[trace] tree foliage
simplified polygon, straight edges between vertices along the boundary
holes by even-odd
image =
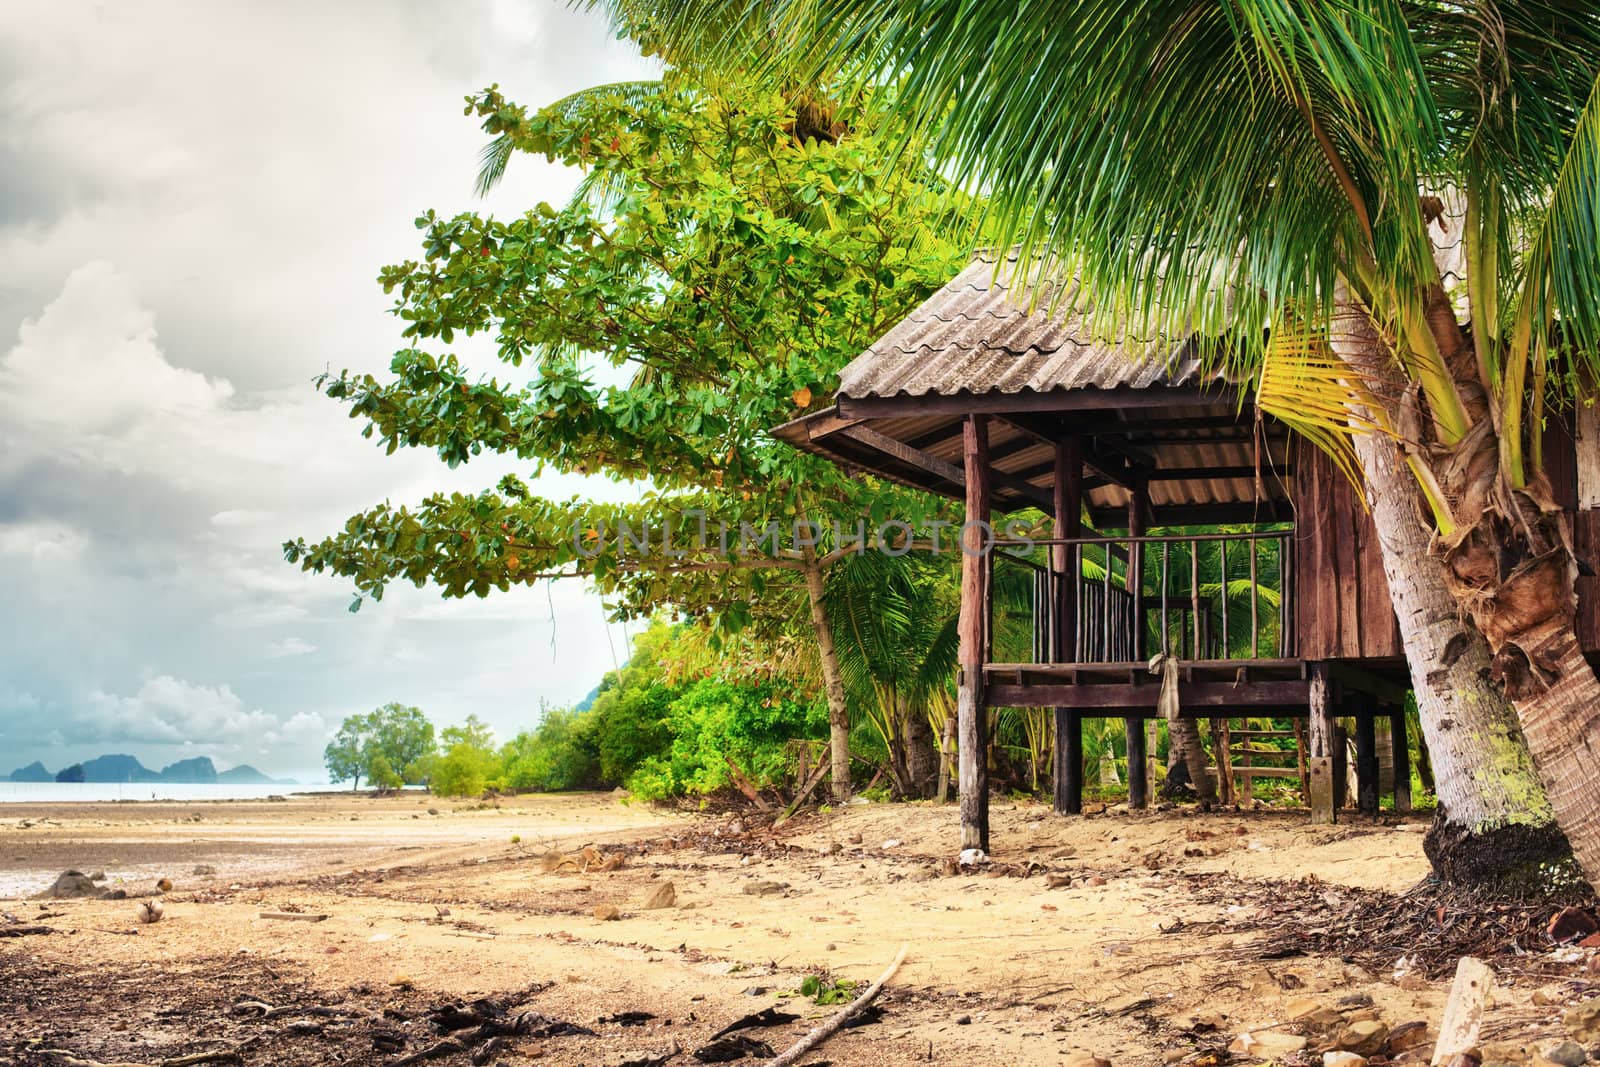
[[[434,727],[418,708],[391,702],[371,712],[348,716],[325,749],[324,762],[332,782],[351,780],[353,788],[359,788],[362,777],[383,788],[392,788],[404,783],[421,781],[422,761],[433,752],[435,744]]]
[[[891,158],[876,97],[840,108],[827,136],[798,137],[797,105],[780,93],[731,82],[706,86],[669,73],[660,93],[589,94],[573,104],[530,113],[491,88],[468,102],[496,143],[610,177],[608,203],[541,204],[517,219],[421,216],[423,256],[381,272],[409,345],[395,355],[388,379],[345,373],[321,382],[386,448],[429,447],[453,466],[490,451],[533,461],[536,469],[603,474],[639,484],[642,499],[626,506],[542,499],[514,477],[483,493],[430,496],[415,507],[377,504],[319,543],[289,542],[285,556],[308,569],[349,576],[361,592],[378,598],[389,581],[435,582],[447,596],[480,595],[554,575],[588,576],[626,618],[662,608],[710,613],[724,628],[789,620],[800,559],[766,551],[738,558],[740,523],[840,522],[915,519],[936,507],[928,498],[846,475],[831,464],[776,443],[766,432],[824,398],[838,369],[952,273],[972,232],[960,199],[932,173]],[[525,383],[479,378],[449,349],[457,337],[488,334],[506,364],[532,370]],[[650,550],[618,544],[622,524],[655,530]],[[663,521],[679,517],[674,555],[661,550]],[[695,513],[708,517],[709,537],[700,540]],[[732,530],[732,548],[717,536],[721,522]]]

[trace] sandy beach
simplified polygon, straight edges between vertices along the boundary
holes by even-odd
[[[0,880],[6,924],[47,927],[47,932],[0,940],[0,1062],[82,1062],[158,1064],[216,1051],[244,1063],[396,1063],[425,1052],[441,1063],[577,1064],[686,1063],[732,1020],[771,1007],[797,1016],[777,1026],[739,1031],[779,1052],[835,1008],[795,994],[806,977],[869,982],[908,944],[875,1023],[845,1031],[804,1063],[1084,1063],[1088,1053],[1118,1065],[1181,1062],[1306,1009],[1356,996],[1388,1024],[1438,1020],[1449,986],[1455,916],[1439,904],[1439,936],[1427,934],[1436,903],[1399,897],[1426,875],[1420,822],[1313,827],[1294,813],[1103,813],[1067,820],[1034,803],[997,804],[993,862],[973,873],[949,869],[959,833],[953,807],[873,804],[801,816],[774,832],[754,816],[678,814],[599,795],[516,797],[493,802],[322,795],[267,802],[22,805],[0,809]],[[1522,1040],[1559,1030],[1559,1008],[1534,1006],[1532,992],[1558,978],[1582,984],[1584,957],[1548,950],[1504,962],[1489,1029]],[[474,1047],[450,1036],[448,1011],[535,1012],[548,1023]],[[31,899],[66,868],[99,874],[130,899]],[[134,909],[160,878],[172,879],[160,923],[139,925]],[[1389,944],[1379,924],[1408,924],[1418,941]],[[670,882],[671,907],[645,907]]]

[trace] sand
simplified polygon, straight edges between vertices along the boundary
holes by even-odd
[[[802,1019],[754,1034],[779,1050],[832,1010],[791,994],[808,974],[870,982],[905,943],[911,949],[886,998],[883,1021],[835,1037],[822,1052],[836,1064],[1059,1063],[1084,1050],[1122,1064],[1157,1064],[1197,1046],[1195,1015],[1231,1031],[1271,1021],[1291,1000],[1368,993],[1389,1021],[1438,1020],[1449,980],[1394,975],[1372,964],[1407,947],[1367,957],[1367,968],[1319,954],[1261,960],[1259,922],[1280,883],[1402,891],[1426,875],[1420,822],[1309,827],[1303,814],[1110,813],[1065,819],[1034,803],[996,804],[994,868],[948,876],[958,837],[954,807],[873,804],[799,817],[777,835],[744,827],[742,817],[674,814],[600,795],[507,798],[494,807],[425,797],[320,797],[267,801],[0,807],[0,885],[20,898],[68,867],[107,872],[109,883],[140,894],[162,876],[174,881],[162,923],[138,927],[132,901],[7,901],[0,910],[26,923],[41,915],[58,933],[0,942],[1,985],[18,998],[0,1023],[0,1053],[50,1043],[100,1058],[151,1062],[190,1050],[214,1028],[144,1026],[172,1001],[174,1016],[227,1018],[231,1036],[242,1032],[228,1005],[256,981],[256,997],[314,996],[335,1004],[359,990],[364,1011],[408,1017],[451,998],[510,996],[600,1035],[508,1041],[492,1062],[603,1064],[628,1049],[689,1052],[734,1017],[777,1004]],[[299,1036],[261,1062],[390,1062],[332,1031]],[[124,991],[95,1003],[98,1020],[61,1017],[71,979],[114,975]],[[589,845],[591,870],[549,869],[548,853],[577,854]],[[676,907],[645,911],[646,901],[665,880],[673,883]],[[1505,1010],[1524,1010],[1532,979],[1506,985]],[[266,910],[327,914],[320,923],[261,919]],[[596,1022],[632,1010],[657,1016],[640,1027]],[[1076,877],[1073,885],[1048,889],[1046,872]],[[192,989],[199,975],[215,989],[211,1001]],[[620,920],[597,919],[599,905],[615,906]],[[412,1028],[405,1049],[415,1051],[426,1036]],[[436,1062],[468,1063],[464,1052]]]

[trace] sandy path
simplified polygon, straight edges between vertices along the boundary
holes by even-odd
[[[1405,982],[1316,954],[1262,963],[1247,921],[1259,914],[1262,884],[1314,875],[1325,884],[1403,889],[1427,873],[1415,827],[1309,827],[1299,815],[1201,816],[1181,813],[1060,819],[1037,805],[1000,805],[995,814],[996,861],[1076,875],[1075,885],[1048,889],[1043,875],[944,874],[958,837],[953,808],[873,805],[806,817],[781,841],[739,832],[730,820],[661,814],[600,797],[541,797],[427,817],[414,800],[318,799],[284,805],[222,804],[185,823],[193,804],[102,813],[55,812],[61,824],[20,830],[0,811],[0,855],[41,871],[66,854],[127,857],[136,844],[156,850],[120,872],[144,877],[164,864],[216,863],[216,877],[177,876],[165,921],[134,936],[128,902],[51,902],[52,923],[73,933],[27,939],[30,960],[53,967],[83,963],[120,975],[226,960],[257,961],[335,996],[348,989],[413,984],[421,996],[470,998],[552,982],[537,998],[539,1011],[591,1025],[614,1012],[647,1010],[660,1018],[643,1027],[601,1029],[602,1037],[528,1041],[504,1050],[504,1063],[602,1063],[621,1048],[692,1048],[728,1019],[774,1004],[815,1017],[825,1011],[787,993],[808,973],[870,980],[905,942],[912,946],[883,1023],[843,1034],[825,1049],[835,1064],[1056,1063],[1083,1049],[1123,1064],[1159,1064],[1196,1046],[1183,1022],[1199,1014],[1234,1029],[1266,1021],[1294,998],[1369,993],[1388,1020],[1438,1019],[1445,982]],[[553,846],[571,853],[586,844],[626,855],[620,870],[546,871],[539,857]],[[331,916],[319,924],[262,920],[263,909],[302,909]],[[664,880],[674,883],[677,907],[649,912],[642,904]],[[760,1035],[780,1049],[805,1028],[806,1020]],[[1195,887],[1241,886],[1239,902]],[[595,918],[605,903],[622,912],[617,922]],[[2,906],[26,920],[38,904]]]

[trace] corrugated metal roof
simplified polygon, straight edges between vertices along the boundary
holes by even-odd
[[[1055,282],[1042,280],[1042,261],[1034,260],[1027,275],[1014,255],[997,266],[994,256],[981,256],[853,361],[842,371],[839,395],[850,398],[943,394],[1127,388],[1190,384],[1199,380],[1200,366],[1188,341],[1097,336],[1090,330],[1080,292],[1071,283],[1050,312]]]

